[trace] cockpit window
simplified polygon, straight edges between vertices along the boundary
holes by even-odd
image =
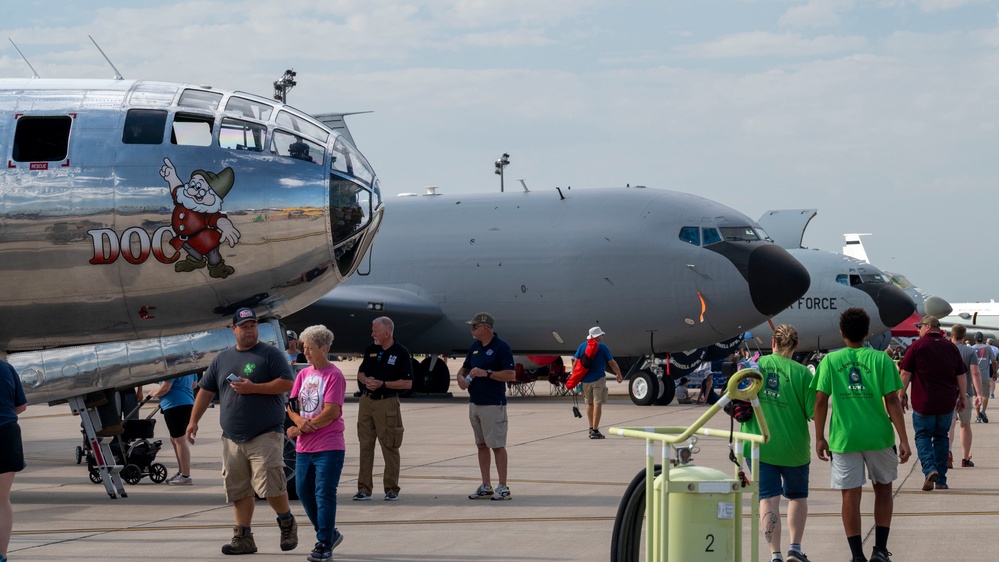
[[[339,172],[345,174],[355,177],[369,185],[374,178],[374,172],[360,153],[348,143],[342,137],[338,137],[334,143],[331,164],[331,171]]]
[[[687,242],[696,246],[700,246],[700,232],[698,227],[687,226],[680,229],[679,238],[682,241]]]
[[[756,241],[760,239],[756,232],[749,225],[744,227],[722,227],[720,228],[722,235],[726,241],[738,242],[743,241]]]
[[[324,157],[324,148],[319,144],[295,134],[279,130],[275,130],[273,134],[272,152],[280,155],[289,157],[306,162],[322,165]]]
[[[860,274],[860,279],[862,283],[886,283],[888,282],[883,275],[879,274]]]
[[[168,112],[164,110],[140,109],[129,109],[126,115],[122,139],[123,144],[162,144]]]
[[[329,137],[329,131],[322,127],[303,118],[286,111],[282,110],[278,112],[276,121],[278,125],[306,136],[315,139],[324,144],[325,144]]]
[[[838,274],[836,277],[836,282],[846,286],[850,286],[849,276],[846,274]]]
[[[211,146],[212,142],[212,130],[215,120],[211,117],[199,115],[191,115],[178,113],[174,117],[174,121],[171,136],[171,143],[178,145],[201,146]]]
[[[703,245],[706,246],[716,243],[723,241],[721,236],[716,228],[702,228],[702,237]]]
[[[226,117],[221,121],[219,140],[219,147],[234,150],[242,150],[254,152],[263,152],[266,145],[266,126],[246,121]]]
[[[236,96],[231,96],[227,103],[225,110],[228,112],[240,114],[245,117],[263,121],[269,120],[274,110],[273,106],[260,102]]]
[[[199,90],[194,90],[188,89],[183,92],[177,104],[182,107],[193,108],[214,111],[218,108],[222,98],[222,94],[217,92],[210,92]]]
[[[912,283],[904,276],[899,274],[886,274],[887,277],[889,277],[889,281],[896,286],[902,289],[908,289],[913,287]]]
[[[756,231],[759,237],[764,240],[771,242],[773,242],[773,240],[765,231],[762,227],[756,227]]]

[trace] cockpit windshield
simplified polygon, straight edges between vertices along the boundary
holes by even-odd
[[[758,241],[760,238],[751,226],[743,226],[741,227],[720,227],[722,235],[726,241],[736,242],[749,241]]]

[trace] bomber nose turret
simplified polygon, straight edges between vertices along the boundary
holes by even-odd
[[[749,285],[751,298],[756,309],[768,317],[779,313],[806,293],[810,285],[810,277],[807,269],[784,249],[774,244],[757,246],[749,255],[748,263],[743,273]]]

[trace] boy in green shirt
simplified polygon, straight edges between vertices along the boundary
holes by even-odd
[[[842,491],[842,519],[854,562],[868,562],[863,553],[860,507],[862,487],[865,481],[865,469],[875,491],[875,544],[870,562],[891,562],[887,544],[893,510],[892,483],[897,477],[897,464],[907,462],[911,454],[901,407],[896,391],[902,388],[902,382],[896,366],[887,354],[864,346],[871,320],[862,308],[850,308],[840,316],[840,330],[847,348],[826,355],[819,365],[811,385],[817,392],[814,410],[817,457],[823,461],[831,461],[831,487]],[[830,401],[833,407],[828,442],[825,433],[825,425]],[[896,432],[899,440],[897,455],[894,449]]]
[[[760,498],[760,523],[770,548],[772,561],[782,561],[781,538],[780,499],[782,495],[789,499],[787,515],[790,538],[787,562],[810,562],[802,551],[801,544],[808,509],[807,504],[811,454],[809,424],[813,416],[816,392],[809,387],[813,377],[808,369],[791,358],[799,343],[797,331],[791,325],[781,324],[774,329],[772,344],[773,354],[760,358],[758,365],[764,380],[764,385],[758,396],[771,436],[768,442],[760,446],[759,480]],[[742,432],[761,434],[756,417],[742,424]],[[745,456],[749,459],[749,442]]]

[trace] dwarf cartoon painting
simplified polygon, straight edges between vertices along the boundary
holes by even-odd
[[[181,181],[173,164],[169,158],[165,158],[160,174],[169,185],[174,203],[171,226],[175,235],[169,242],[177,250],[184,249],[187,253],[186,258],[175,263],[175,272],[188,272],[207,267],[211,278],[225,278],[235,272],[233,267],[226,265],[219,250],[222,241],[233,247],[239,242],[240,233],[221,210],[223,200],[234,184],[234,172],[231,167],[227,167],[217,174],[202,170],[195,170],[186,184]]]

